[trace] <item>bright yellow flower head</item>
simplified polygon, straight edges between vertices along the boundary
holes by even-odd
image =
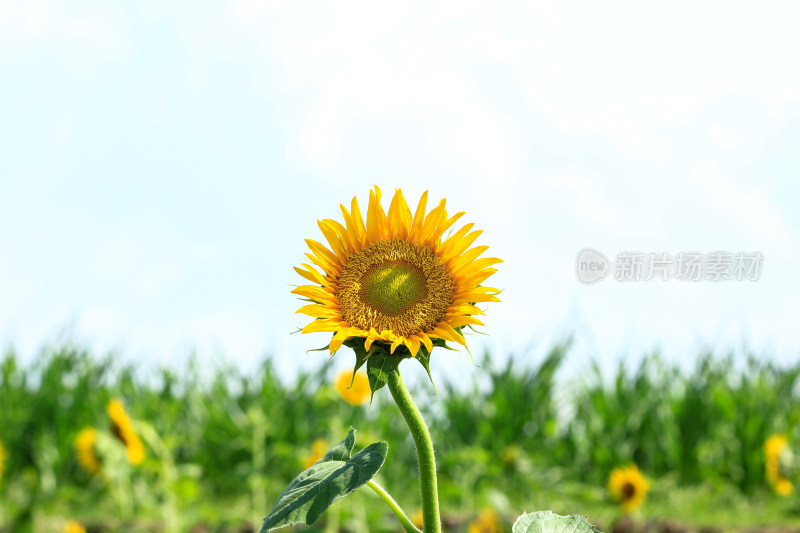
[[[444,199],[426,215],[427,192],[423,194],[413,215],[399,188],[395,192],[387,212],[381,207],[381,191],[376,187],[370,192],[365,224],[356,197],[352,200],[350,210],[341,205],[344,225],[328,218],[317,222],[330,247],[310,239],[306,240],[312,252],[305,254],[314,265],[304,264],[295,271],[314,284],[297,287],[292,292],[314,301],[296,311],[315,318],[302,332],[330,332],[334,334],[328,348],[334,354],[348,338],[363,339],[365,351],[376,341],[385,344],[393,354],[399,346],[404,346],[410,355],[416,357],[422,345],[429,354],[436,342],[452,341],[466,346],[461,330],[464,326],[483,325],[475,316],[484,314],[475,304],[482,302],[498,301],[496,289],[480,285],[497,270],[489,267],[502,261],[495,258],[480,258],[488,246],[470,247],[482,231],[471,231],[473,224],[466,224],[448,237],[443,236],[464,213],[458,213],[448,218]]]
[[[306,470],[323,457],[327,452],[327,445],[324,439],[317,439],[312,442],[311,448],[311,454],[304,458],[304,468]]]
[[[107,412],[112,422],[112,430],[115,436],[125,445],[128,459],[131,464],[137,465],[142,463],[145,457],[145,448],[133,427],[133,422],[127,414],[121,401],[117,399],[113,399],[107,405]]]
[[[486,508],[481,511],[478,517],[469,524],[468,533],[500,533],[501,529],[498,516],[491,508]]]
[[[63,533],[86,533],[86,529],[79,523],[75,521],[69,521],[64,525]]]
[[[97,454],[96,449],[97,433],[95,429],[91,428],[84,428],[77,436],[74,443],[77,455],[78,461],[85,470],[92,474],[98,474],[101,469],[101,462]]]
[[[793,484],[786,478],[782,469],[782,462],[788,460],[791,454],[787,439],[785,435],[776,434],[771,436],[765,443],[766,461],[766,476],[769,483],[777,494],[783,496],[787,496],[793,492]]]
[[[367,375],[363,372],[356,372],[355,375],[350,371],[345,370],[339,374],[335,384],[335,387],[340,396],[348,403],[355,406],[361,405],[369,399],[371,391]]]
[[[615,469],[610,474],[607,486],[613,497],[618,501],[624,512],[631,512],[639,508],[644,502],[649,487],[649,483],[641,473],[636,465],[632,465]]]

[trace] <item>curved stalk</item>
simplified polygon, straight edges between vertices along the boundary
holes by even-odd
[[[432,440],[421,413],[412,398],[398,370],[394,369],[388,375],[388,387],[411,432],[416,447],[419,464],[423,519],[423,529],[425,533],[441,533],[441,529],[435,459]]]

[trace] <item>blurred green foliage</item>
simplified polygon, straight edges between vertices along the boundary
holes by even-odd
[[[65,344],[45,349],[31,365],[21,366],[13,350],[6,351],[0,362],[0,438],[7,456],[0,486],[0,531],[57,531],[65,517],[78,518],[109,531],[138,531],[138,527],[160,530],[163,523],[188,532],[194,524],[208,524],[207,532],[256,526],[288,482],[298,474],[315,438],[337,443],[351,425],[358,429],[360,447],[382,439],[390,442],[389,456],[377,478],[411,514],[418,507],[415,480],[416,457],[410,437],[387,393],[377,395],[371,408],[346,405],[335,393],[330,365],[283,382],[269,357],[256,374],[246,375],[233,367],[204,368],[193,362],[182,372],[121,364],[112,356],[99,357],[78,346]],[[540,362],[522,364],[513,356],[503,365],[486,355],[478,368],[465,365],[471,378],[460,383],[442,382],[436,395],[425,380],[413,391],[430,425],[436,449],[444,510],[453,509],[455,523],[487,504],[507,514],[549,507],[564,514],[613,511],[603,488],[612,468],[634,461],[654,481],[653,499],[704,488],[721,496],[722,506],[746,508],[748,500],[770,498],[765,484],[763,443],[774,432],[786,432],[793,440],[800,417],[800,364],[786,369],[747,354],[741,356],[700,354],[691,372],[668,364],[654,353],[633,369],[621,363],[613,375],[605,375],[595,363],[587,374],[567,380],[557,377],[569,353],[569,342],[554,346]],[[112,398],[122,398],[131,417],[150,426],[161,441],[149,445],[145,464],[131,469],[129,485],[115,488],[82,470],[75,457],[74,438],[83,427],[111,430],[104,406]],[[365,519],[362,497],[341,510],[342,527],[358,531]],[[368,513],[390,530],[395,526],[377,502]],[[130,514],[124,513],[123,492],[129,497]]]

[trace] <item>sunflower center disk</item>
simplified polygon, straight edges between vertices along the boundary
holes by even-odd
[[[402,313],[424,298],[427,292],[424,276],[417,267],[404,262],[396,261],[387,263],[375,265],[368,270],[362,277],[360,295],[363,302],[384,314],[390,316],[396,316]]]
[[[395,335],[404,337],[432,330],[444,317],[454,295],[454,283],[446,267],[431,249],[413,242],[401,240],[375,242],[349,257],[348,261],[343,267],[336,294],[343,319],[352,326],[365,331],[373,329],[378,332],[390,331]]]
[[[634,497],[636,493],[636,488],[632,482],[626,482],[622,489],[623,499],[628,500]]]

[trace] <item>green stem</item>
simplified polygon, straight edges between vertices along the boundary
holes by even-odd
[[[409,533],[419,533],[419,531],[413,524],[390,494],[373,480],[369,480],[366,484],[387,504],[398,519],[406,532]]]
[[[417,451],[420,475],[420,485],[422,502],[423,522],[423,529],[425,533],[441,533],[435,458],[432,440],[421,413],[412,398],[398,370],[395,369],[388,374],[388,387],[411,432]]]
[[[182,530],[181,514],[178,508],[178,497],[174,489],[178,476],[172,452],[155,429],[149,424],[139,422],[138,426],[140,435],[155,453],[158,458],[158,462],[161,467],[159,472],[163,497],[162,508],[162,514],[164,521],[164,530],[168,533],[176,533]]]

